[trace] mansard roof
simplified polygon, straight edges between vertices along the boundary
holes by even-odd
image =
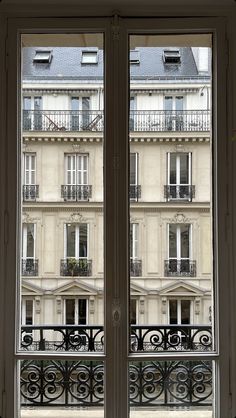
[[[97,63],[89,64],[82,63],[82,56],[83,52],[96,51],[96,48],[52,47],[47,48],[27,47],[23,48],[23,80],[46,80],[60,83],[64,80],[93,81],[101,81],[103,77],[103,51],[97,48]],[[155,47],[141,48],[137,48],[139,61],[130,65],[131,79],[133,82],[142,80],[142,83],[152,80],[175,80],[186,78],[191,78],[195,79],[202,78],[198,73],[197,68],[192,51],[190,47],[179,48],[181,60],[179,64],[165,64],[163,58],[164,47],[153,48]],[[46,63],[38,62],[34,62],[35,53],[41,49],[51,51],[51,57],[50,62]],[[209,74],[204,75],[209,77]]]

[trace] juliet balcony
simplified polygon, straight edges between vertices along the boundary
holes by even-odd
[[[39,185],[23,185],[23,200],[24,202],[31,201],[36,201],[36,200],[39,196]]]
[[[185,259],[176,259],[175,258],[171,259],[165,260],[164,267],[164,272],[165,276],[170,277],[179,277],[177,276],[186,277],[195,277],[196,275],[196,262],[195,260]]]
[[[77,276],[87,277],[92,275],[92,260],[89,260],[85,258],[76,259],[74,258],[69,258],[65,259],[61,260],[60,268],[60,272],[61,276],[70,276],[79,277]]]
[[[180,201],[178,200],[185,201],[190,201],[190,203],[195,196],[195,186],[191,185],[174,185],[170,184],[172,185],[165,185],[164,188],[164,196],[167,201]]]
[[[61,188],[61,196],[64,200],[65,201],[89,201],[89,200],[92,196],[92,186],[90,185],[62,185]]]
[[[21,272],[22,276],[38,276],[38,259],[30,258],[26,258],[21,260]]]
[[[210,117],[211,115],[209,110],[184,110],[180,111],[150,110],[131,110],[129,120],[129,128],[131,132],[151,132],[149,131],[158,132],[178,131],[195,132],[202,132],[209,131],[211,123]],[[80,131],[95,131],[102,132],[104,128],[104,115],[102,110],[88,110],[84,111],[60,110],[23,110],[23,131],[69,131],[73,132]]]
[[[130,276],[133,277],[138,277],[142,276],[142,261],[138,259],[131,258],[130,261]]]

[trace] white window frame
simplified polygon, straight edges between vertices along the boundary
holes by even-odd
[[[139,224],[136,222],[130,224],[132,239],[132,248],[130,248],[130,259],[132,260],[136,260],[138,259],[139,247]]]
[[[139,160],[139,153],[137,152],[131,152],[130,154],[134,155],[135,157],[134,156],[135,160],[135,183],[130,183],[130,185],[136,186],[140,183],[137,182],[139,181],[138,176]]]
[[[191,152],[185,153],[181,153],[175,152],[177,153],[172,152],[168,152],[167,155],[167,161],[168,165],[167,170],[168,186],[174,185],[179,186],[183,185],[184,186],[191,186],[192,184],[192,154]],[[182,155],[183,154],[188,155],[188,183],[184,184],[180,183],[180,155]],[[171,154],[176,154],[176,184],[170,183],[170,160]]]
[[[192,324],[194,323],[193,318],[193,300],[187,297],[180,297],[182,298],[175,296],[177,297],[172,297],[168,299],[168,324],[170,324],[170,304],[171,300],[176,300],[177,302],[177,324],[175,325],[181,325],[181,317],[182,319],[181,310],[181,301],[186,300],[188,300],[190,303],[190,324]]]
[[[36,185],[36,153],[31,153],[28,152],[24,153],[24,185]],[[29,160],[29,169],[27,170],[26,164],[26,160],[28,156]],[[33,171],[32,166],[32,161],[33,157],[35,161],[34,162],[35,169]],[[27,172],[28,170],[29,174],[29,182],[26,181],[27,176]],[[32,182],[32,173],[34,173],[35,182]]]
[[[78,224],[80,223],[71,223],[67,222],[69,223],[65,223],[64,228],[64,258],[67,259],[73,258],[67,255],[67,226],[70,225],[75,225],[75,259],[79,260],[80,259],[89,259],[89,223],[83,222],[85,223]],[[79,254],[80,234],[80,225],[82,224],[86,224],[87,226],[87,256],[85,257],[80,257]]]
[[[128,48],[127,35],[135,33],[145,34],[156,33],[160,34],[167,33],[179,34],[194,33],[213,33],[214,60],[213,64],[216,71],[214,78],[213,111],[216,122],[213,127],[213,135],[220,139],[214,149],[216,158],[218,195],[215,193],[214,229],[216,242],[215,247],[215,281],[215,302],[220,301],[216,308],[216,349],[209,353],[174,353],[175,359],[195,360],[200,358],[215,361],[215,418],[223,418],[226,414],[234,417],[236,413],[236,397],[230,389],[229,368],[235,375],[235,370],[229,367],[230,353],[234,346],[230,329],[235,338],[234,321],[229,315],[229,298],[235,298],[235,289],[232,285],[234,277],[230,273],[228,259],[231,253],[225,240],[227,205],[227,191],[225,186],[229,177],[226,146],[230,142],[227,134],[226,103],[226,82],[225,23],[223,19],[209,17],[205,18],[149,19],[123,19],[117,27],[117,17],[111,22],[107,19],[72,19],[46,20],[10,18],[8,28],[8,85],[7,130],[2,123],[7,140],[3,145],[3,157],[8,150],[8,159],[2,158],[3,164],[2,173],[7,168],[8,177],[6,178],[8,190],[17,190],[16,166],[18,141],[17,133],[17,110],[18,50],[17,35],[25,31],[38,33],[38,30],[48,33],[48,28],[57,32],[72,30],[84,30],[91,31],[91,27],[96,31],[103,29],[107,36],[106,45],[108,57],[113,57],[106,60],[106,118],[105,139],[109,138],[106,144],[105,162],[106,174],[105,200],[107,225],[112,225],[112,229],[106,228],[106,243],[114,242],[114,246],[105,245],[106,276],[114,279],[107,282],[105,288],[107,320],[106,325],[106,355],[86,355],[82,357],[78,354],[72,358],[94,359],[106,361],[106,388],[109,388],[109,394],[106,398],[106,418],[128,418],[128,384],[127,361],[142,361],[144,357],[139,354],[128,354],[129,335],[127,322],[128,314],[128,285],[127,281],[128,271],[128,238],[129,234],[127,218],[128,198],[128,157],[127,141],[128,109],[126,93],[128,82]],[[2,293],[5,297],[4,314],[1,320],[3,325],[5,350],[3,359],[7,372],[3,389],[7,394],[4,415],[8,418],[17,417],[18,406],[15,401],[17,397],[12,389],[16,386],[16,375],[19,370],[18,363],[23,358],[54,358],[54,354],[40,353],[21,352],[14,345],[15,329],[8,324],[15,324],[18,331],[18,307],[15,312],[16,284],[16,271],[19,271],[19,264],[12,255],[18,253],[16,246],[16,236],[19,207],[15,197],[15,192],[7,195],[5,221],[10,218],[4,259],[6,267],[6,287]],[[158,360],[171,360],[174,352],[159,354]],[[6,56],[2,47],[3,64]],[[155,356],[145,356],[145,359],[158,358]],[[114,170],[119,164],[123,169]],[[230,216],[231,227],[235,227]],[[124,175],[117,176],[117,170]],[[116,47],[113,42],[119,40]],[[232,361],[235,367],[235,356]],[[4,113],[1,120],[5,121]],[[5,39],[3,35],[2,46]]]
[[[168,260],[174,259],[179,260],[192,260],[192,224],[188,223],[190,224],[169,224],[167,225],[168,235],[168,240],[167,238],[168,246],[168,250],[167,248],[168,256]],[[181,257],[181,225],[189,225],[189,257],[187,258]],[[169,233],[170,225],[175,225],[176,227],[176,241],[177,253],[176,257],[170,257],[169,252],[170,252]]]
[[[34,223],[24,223],[22,226],[22,259],[30,259],[35,260],[36,246],[36,224]],[[33,231],[34,229],[34,244],[33,253],[33,257],[28,257],[27,254],[27,231],[28,225],[32,225],[34,226]]]
[[[64,324],[67,325],[66,320],[66,300],[74,300],[75,304],[75,310],[74,321],[74,325],[78,325],[78,321],[79,315],[78,317],[79,305],[79,300],[86,300],[86,325],[90,324],[89,323],[89,315],[88,317],[89,311],[89,300],[87,297],[79,296],[81,295],[74,297],[66,296],[64,299]]]
[[[73,153],[71,154],[65,154],[65,184],[68,185],[82,185],[84,186],[89,184],[88,180],[89,172],[89,155],[85,153]],[[74,160],[73,161],[73,165],[75,167],[71,170],[69,170],[68,165],[68,158],[69,157]],[[70,176],[74,178],[74,180],[72,183],[69,183],[68,178],[69,171],[74,173]],[[80,170],[82,174],[81,177],[86,180],[80,183],[79,182],[79,172]],[[84,159],[87,159],[87,169],[84,169]],[[81,167],[82,167],[79,171],[79,162],[78,161],[80,157],[82,162]]]

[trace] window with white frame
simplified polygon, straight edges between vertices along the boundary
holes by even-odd
[[[42,130],[43,126],[43,121],[42,116],[43,118],[42,109],[42,96],[23,96],[23,130],[27,131],[28,130],[33,130],[37,131]]]
[[[138,257],[138,236],[139,224],[137,223],[131,223],[130,226],[130,276],[141,276],[142,270],[141,261]]]
[[[65,258],[87,259],[88,255],[88,224],[84,223],[78,224],[73,223],[69,224],[69,223],[65,225]]]
[[[69,298],[65,299],[65,324],[68,325],[84,325],[88,324],[88,302],[86,298],[81,298],[77,297],[79,298]]]
[[[141,189],[139,184],[138,183],[138,169],[139,157],[138,153],[134,152],[136,153],[130,153],[130,199],[133,201],[138,201],[138,200],[141,196]]]
[[[98,62],[98,52],[96,51],[82,51],[81,62],[83,64],[97,64]]]
[[[168,95],[164,97],[164,103],[165,125],[165,129],[168,131],[182,131],[184,127],[183,108],[184,110],[184,98],[185,97],[176,95],[177,96],[170,96]]]
[[[90,110],[90,97],[86,97],[74,96],[72,97],[71,98],[71,123],[70,130],[75,131],[85,130],[89,129],[89,125],[93,120],[93,114]],[[94,117],[98,115],[96,114],[95,113]]]
[[[192,153],[167,153],[167,185],[165,189],[165,196],[168,201],[175,200],[182,200],[191,201],[195,194],[195,188],[192,184]]]
[[[170,325],[173,324],[179,325],[182,324],[188,325],[188,324],[192,323],[192,301],[188,299],[169,299],[169,321],[168,321]]]
[[[168,224],[168,259],[165,263],[165,274],[168,276],[196,276],[196,268],[195,261],[191,259],[192,255],[192,225],[188,224]]]
[[[36,154],[34,153],[24,153],[24,169],[23,190],[23,199],[24,201],[31,200],[36,200],[39,194],[39,188],[37,184],[36,183]]]
[[[34,276],[38,275],[38,261],[35,257],[35,240],[36,228],[36,224],[32,223],[25,223],[24,225],[23,223],[22,234],[22,275],[25,276]]]
[[[62,196],[66,202],[66,200],[78,201],[83,200],[88,200],[91,198],[92,190],[92,186],[88,184],[88,170],[89,158],[88,154],[67,154],[65,157],[65,182],[66,184],[62,186]]]

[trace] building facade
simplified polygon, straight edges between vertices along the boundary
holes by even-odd
[[[209,48],[159,48],[140,48],[130,51],[130,106],[129,129],[130,153],[130,320],[133,325],[211,325],[213,276],[212,265],[211,185],[211,61]],[[101,50],[94,48],[30,48],[23,49],[22,102],[22,252],[21,275],[22,299],[22,325],[103,325],[103,221],[103,125],[104,117],[103,94],[103,55]]]

